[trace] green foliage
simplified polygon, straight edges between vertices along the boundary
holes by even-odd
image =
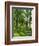
[[[32,10],[28,9],[19,9],[13,8],[12,13],[12,29],[14,37],[17,36],[31,36],[32,34],[32,26],[31,28],[32,20],[32,15],[31,17],[32,13]]]

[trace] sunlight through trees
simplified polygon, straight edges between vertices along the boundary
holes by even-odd
[[[12,29],[14,37],[17,36],[31,36],[32,34],[32,26],[31,28],[32,20],[32,9],[30,8],[23,9],[21,8],[13,8],[12,11]]]

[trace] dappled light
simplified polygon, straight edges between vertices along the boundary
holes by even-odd
[[[17,8],[13,8],[12,11],[12,30],[14,38],[16,36],[32,36],[32,26],[31,28],[32,22],[32,9],[26,8],[28,9]]]

